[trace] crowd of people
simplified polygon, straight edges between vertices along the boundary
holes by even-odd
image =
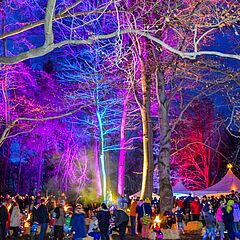
[[[0,239],[5,240],[9,235],[13,240],[17,238],[25,228],[24,223],[29,222],[30,233],[31,240],[36,239],[43,240],[47,235],[51,238],[60,240],[66,238],[77,240],[81,240],[88,235],[95,240],[102,239],[108,239],[111,232],[117,228],[119,229],[120,238],[124,240],[129,217],[124,209],[113,206],[109,209],[105,203],[100,204],[96,202],[89,204],[84,205],[79,203],[67,203],[65,195],[64,194],[57,198],[52,197],[46,198],[39,195],[30,197],[27,195],[23,197],[18,195],[12,197],[8,195],[4,197],[0,195]],[[85,220],[90,219],[88,223]]]
[[[221,195],[220,197],[216,197],[212,196],[211,197],[203,196],[201,200],[197,197],[193,198],[190,194],[187,198],[176,199],[175,204],[174,213],[172,214],[176,220],[178,228],[184,232],[184,228],[183,221],[189,222],[190,221],[201,221],[205,230],[202,240],[206,240],[210,236],[212,240],[216,240],[216,235],[219,234],[220,236],[220,240],[224,240],[224,232],[228,232],[227,233],[229,240],[240,239],[240,196],[238,192],[231,191],[233,192],[226,196]]]
[[[53,239],[62,239],[71,238],[75,240],[80,240],[88,235],[95,240],[108,240],[110,235],[117,230],[120,240],[124,240],[126,233],[128,224],[130,223],[130,234],[133,236],[139,235],[145,240],[163,239],[163,234],[160,228],[171,228],[174,224],[184,235],[186,224],[191,221],[201,221],[205,230],[202,239],[205,240],[210,236],[212,240],[216,240],[216,235],[219,234],[221,240],[224,240],[224,233],[227,232],[228,238],[232,240],[240,239],[240,211],[239,207],[240,201],[239,193],[233,191],[231,195],[216,197],[203,196],[201,200],[197,197],[189,196],[185,198],[174,199],[174,208],[160,216],[160,212],[158,199],[148,199],[143,200],[138,197],[130,200],[125,196],[118,199],[118,203],[115,205],[111,203],[109,207],[104,203],[94,203],[89,206],[81,204],[70,204],[66,202],[66,196],[63,194],[57,198],[51,197],[45,198],[38,195],[34,197],[27,196],[22,197],[18,195],[11,197],[7,195],[4,197],[0,196],[0,233],[3,240],[8,236],[15,239],[26,229],[25,223],[29,222],[30,236],[32,240],[37,238],[43,240],[46,235]]]

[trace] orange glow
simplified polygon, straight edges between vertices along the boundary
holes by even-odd
[[[237,187],[236,186],[232,186],[231,189],[231,190],[236,191],[237,189]]]
[[[8,212],[11,208],[12,204],[10,204],[7,206]]]
[[[66,205],[63,207],[65,212],[67,212],[68,208],[68,206]]]
[[[157,215],[154,220],[154,229],[157,224],[159,225],[161,222],[161,220],[159,216],[160,215]]]

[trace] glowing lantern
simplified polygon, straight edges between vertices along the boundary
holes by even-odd
[[[227,166],[228,169],[232,169],[233,165],[230,163],[228,163]]]

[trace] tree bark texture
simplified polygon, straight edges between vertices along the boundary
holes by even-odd
[[[169,111],[169,103],[167,100],[165,89],[165,85],[164,78],[163,74],[158,67],[156,74],[157,95],[158,99],[159,108],[158,112],[159,116],[160,132],[160,147],[158,163],[160,180],[160,211],[163,212],[167,210],[172,210],[173,198],[172,188],[170,180],[170,159],[171,141],[170,143],[171,138],[171,134],[168,115]]]

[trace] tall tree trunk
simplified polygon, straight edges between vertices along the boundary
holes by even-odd
[[[170,180],[170,162],[171,138],[171,134],[168,115],[169,111],[169,103],[167,100],[165,88],[164,76],[160,68],[156,68],[156,87],[159,107],[158,112],[159,116],[160,132],[160,147],[158,165],[159,169],[160,181],[160,211],[163,212],[167,210],[172,210],[173,198],[172,188]]]
[[[39,193],[41,184],[42,176],[43,160],[43,139],[41,136],[41,140],[39,152],[39,165],[38,172],[37,187],[37,193]]]
[[[101,176],[99,166],[99,144],[97,140],[95,140],[94,143],[94,164],[95,174],[96,184],[96,188],[97,196],[101,196],[102,195],[102,191]]]
[[[123,112],[121,126],[121,130],[120,149],[120,153],[118,167],[118,194],[122,196],[123,194],[124,196],[124,187],[125,165],[125,153],[126,155],[125,145],[126,141],[125,136],[125,130],[127,114],[127,110],[128,110],[127,106],[128,98],[128,94],[124,100],[123,107]]]
[[[153,150],[152,145],[153,147],[152,140],[152,125],[150,113],[150,98],[151,82],[149,77],[147,80],[146,68],[145,63],[141,60],[140,59],[141,69],[141,74],[142,96],[142,106],[140,107],[142,120],[143,134],[143,174],[142,181],[141,198],[143,199],[147,197],[151,199],[152,198],[153,184]]]
[[[101,171],[102,185],[102,189],[103,197],[105,204],[107,201],[107,182],[106,173],[105,158],[105,154],[104,150],[105,146],[105,142],[103,125],[100,112],[97,109],[97,117],[100,134],[100,149],[99,147],[100,153],[100,161]]]
[[[21,177],[22,163],[22,157],[23,153],[20,148],[20,159],[18,171],[18,176],[17,189],[17,193],[20,193],[20,187]]]
[[[10,119],[9,106],[8,94],[7,90],[8,88],[6,72],[6,65],[3,66],[4,70],[4,75],[2,81],[2,90],[4,102],[5,118],[6,127],[8,127]],[[5,32],[5,14],[4,10],[2,10],[2,34],[6,33]],[[5,38],[3,41],[3,56],[6,57],[7,55],[7,43]],[[2,0],[2,9],[5,9],[4,8],[4,3]]]
[[[10,147],[6,149],[7,153],[6,156],[8,157],[5,157],[6,161],[4,171],[4,176],[3,187],[3,191],[5,194],[8,188],[7,185],[8,171],[9,165],[10,151]]]

